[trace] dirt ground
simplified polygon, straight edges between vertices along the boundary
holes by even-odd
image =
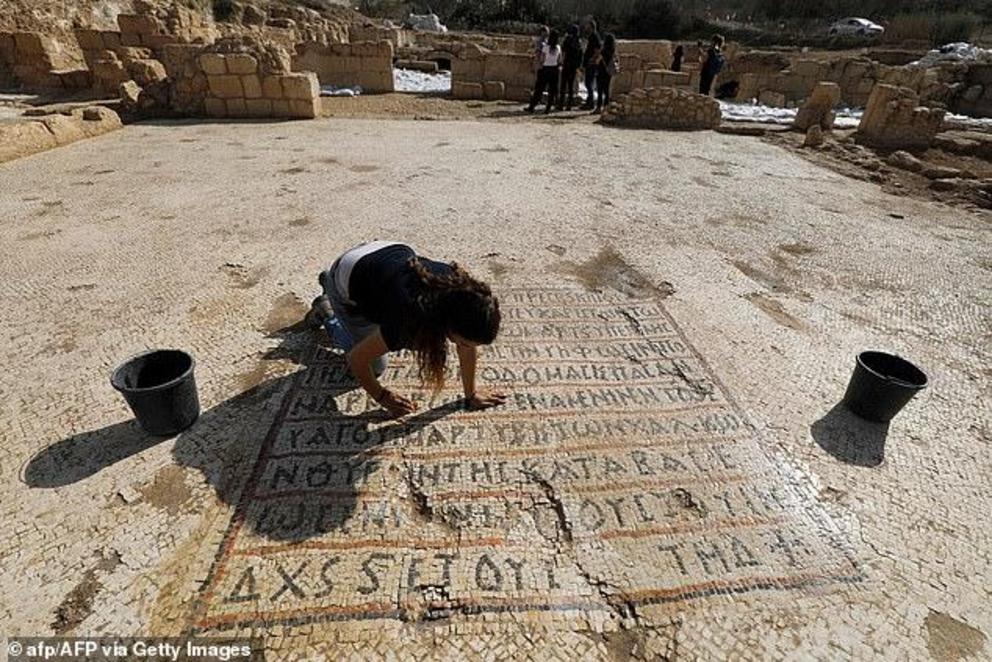
[[[586,111],[577,110],[556,112],[546,116],[539,112],[529,117],[522,112],[527,104],[523,102],[464,100],[452,99],[448,94],[422,93],[391,93],[350,97],[323,97],[322,102],[324,116],[339,118],[440,120],[477,119],[516,121],[526,117],[538,122],[595,121],[597,117]]]
[[[987,659],[992,653],[989,506],[992,429],[992,269],[987,215],[882,190],[876,183],[851,179],[760,139],[726,135],[611,130],[586,120],[476,121],[494,108],[423,99],[399,101],[436,121],[341,119],[365,101],[332,99],[325,108],[336,117],[307,122],[149,122],[0,166],[0,288],[5,306],[0,396],[0,629],[9,637],[49,634],[257,636],[273,659]],[[349,380],[336,353],[297,324],[317,290],[316,274],[349,246],[375,237],[407,241],[432,257],[455,260],[493,284],[505,310],[502,335],[484,355],[482,378],[512,394],[506,407],[479,414],[461,410],[455,380],[434,399],[419,391],[407,357],[394,360],[388,383],[418,396],[423,412],[403,423],[385,422]],[[167,440],[143,435],[107,377],[122,359],[150,347],[180,347],[194,355],[203,416],[189,431]],[[931,382],[889,426],[865,424],[837,407],[860,350],[895,351],[922,366]]]

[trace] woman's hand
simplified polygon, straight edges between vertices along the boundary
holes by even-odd
[[[466,396],[466,403],[469,410],[480,410],[489,408],[504,404],[507,398],[506,393],[484,390],[475,393],[471,396]]]
[[[408,398],[383,387],[382,392],[376,402],[386,409],[392,416],[398,418],[411,413],[417,409],[416,404]]]

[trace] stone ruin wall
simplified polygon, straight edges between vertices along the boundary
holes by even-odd
[[[292,70],[297,71],[311,71],[316,73],[321,84],[339,87],[360,85],[364,92],[381,93],[394,91],[393,68],[393,46],[391,41],[383,41],[340,44],[324,44],[309,42],[297,45],[295,54],[292,59]]]
[[[820,82],[834,82],[840,87],[842,104],[854,107],[866,107],[876,84],[889,84],[910,89],[919,95],[922,104],[943,106],[955,112],[981,117],[992,117],[992,64],[944,64],[933,68],[908,65],[887,65],[865,57],[848,57],[831,60],[823,60],[801,57],[792,59],[780,53],[753,51],[731,59],[718,81],[737,80],[740,84],[738,99],[744,101],[755,99],[766,105],[780,107],[800,105]]]
[[[602,117],[602,123],[634,128],[678,130],[696,130],[713,129],[719,126],[721,119],[721,110],[718,102],[712,97],[670,87],[651,87],[634,90],[627,94],[622,94],[608,106]]]
[[[10,86],[19,85],[29,89],[65,89],[69,90],[88,89],[91,85],[90,72],[79,65],[67,50],[50,37],[36,32],[0,32],[0,82]]]
[[[473,44],[460,44],[456,47],[449,44],[452,54],[452,97],[462,99],[507,100],[521,102],[528,101],[533,91],[535,79],[534,61],[531,50],[533,42],[529,41],[521,52],[495,51]],[[619,40],[618,47],[620,70],[613,80],[612,93],[617,95],[648,86],[663,86],[690,87],[693,75],[688,72],[677,73],[666,70],[670,65],[672,46],[669,41],[629,41]],[[581,74],[577,78],[577,85],[582,85]]]
[[[229,53],[203,52],[195,59],[206,80],[206,89],[204,95],[204,110],[207,117],[226,118],[288,118],[313,119],[320,114],[320,91],[317,76],[312,72],[283,72],[274,67],[266,67],[251,53]],[[199,72],[195,72],[192,80],[196,81]]]
[[[858,141],[882,149],[924,150],[930,147],[941,128],[945,110],[922,107],[918,96],[912,89],[879,83],[872,92],[856,135]]]

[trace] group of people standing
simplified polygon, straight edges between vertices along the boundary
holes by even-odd
[[[533,112],[547,91],[546,115],[554,108],[559,111],[572,109],[576,99],[576,78],[580,68],[584,73],[586,99],[581,109],[600,113],[609,105],[612,79],[620,69],[615,35],[609,33],[599,34],[595,20],[587,19],[581,32],[578,24],[569,25],[562,41],[558,32],[545,26],[536,40],[534,53],[536,74],[535,88],[525,112]],[[704,51],[700,42],[700,94],[709,95],[714,80],[724,65],[724,37],[715,34],[709,48]],[[670,70],[680,72],[685,52],[683,46],[677,45]]]
[[[595,20],[587,20],[581,34],[578,24],[569,25],[563,41],[557,31],[544,27],[535,43],[535,66],[537,74],[534,91],[526,112],[533,112],[547,90],[547,99],[545,113],[550,113],[553,107],[559,110],[572,110],[576,100],[576,79],[579,69],[583,71],[587,97],[582,109],[600,113],[609,103],[611,82],[619,67],[615,36],[611,33],[599,34]]]

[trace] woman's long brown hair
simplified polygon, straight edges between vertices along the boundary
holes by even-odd
[[[448,333],[454,333],[468,340],[481,344],[490,344],[498,333],[501,318],[498,301],[487,284],[473,278],[455,262],[451,264],[452,271],[446,275],[436,275],[427,270],[418,258],[411,258],[410,266],[424,285],[423,292],[417,302],[422,315],[411,347],[416,357],[421,381],[436,392],[444,385],[448,350]]]

